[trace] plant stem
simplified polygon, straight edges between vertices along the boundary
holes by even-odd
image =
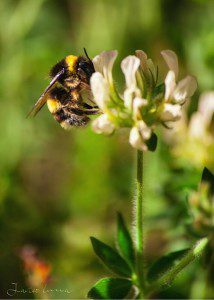
[[[137,152],[137,190],[136,211],[136,246],[137,262],[136,266],[137,272],[138,282],[140,293],[140,297],[142,297],[144,289],[145,289],[144,260],[143,245],[143,229],[144,231],[143,224],[143,152],[139,150]]]
[[[209,240],[208,253],[209,253],[206,259],[207,261],[207,267],[206,282],[204,299],[211,299],[214,294],[213,278],[214,270],[214,233],[210,235]]]
[[[202,254],[208,242],[208,238],[204,238],[197,242],[197,244],[185,255],[184,256],[177,265],[174,266],[155,283],[157,284],[155,284],[157,287],[170,285],[178,274],[179,273],[189,264],[197,258]]]

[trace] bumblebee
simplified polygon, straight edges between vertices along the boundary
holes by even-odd
[[[35,116],[47,102],[47,104],[49,110],[57,122],[65,129],[69,129],[73,126],[83,126],[88,123],[90,115],[98,114],[99,110],[93,101],[90,89],[90,77],[95,71],[94,66],[85,49],[84,48],[85,56],[80,56],[68,55],[51,68],[50,73],[51,82],[42,94],[28,115],[29,116]]]

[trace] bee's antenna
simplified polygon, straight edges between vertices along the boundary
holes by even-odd
[[[84,52],[86,56],[89,60],[90,61],[91,61],[90,57],[89,57],[87,52],[85,47],[84,49],[83,47],[84,51]]]
[[[83,48],[84,50],[84,52],[91,65],[91,68],[92,72],[96,72],[95,71],[94,65],[92,61],[88,55],[88,54],[85,48]]]

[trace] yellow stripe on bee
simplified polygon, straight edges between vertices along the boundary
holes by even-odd
[[[60,107],[60,102],[54,99],[50,99],[50,97],[47,101],[47,105],[49,110],[52,114],[56,112],[61,106]]]
[[[78,57],[73,55],[70,55],[66,57],[66,62],[68,66],[69,71],[72,72],[76,69],[74,68],[76,63],[78,59]]]

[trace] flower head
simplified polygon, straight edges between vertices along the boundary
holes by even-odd
[[[152,60],[148,58],[146,53],[141,50],[137,50],[134,55],[130,55],[123,59],[121,63],[121,68],[125,78],[125,87],[123,92],[119,94],[114,84],[112,73],[113,65],[117,55],[117,51],[106,51],[96,56],[93,60],[96,72],[92,75],[90,83],[93,96],[96,103],[102,111],[102,115],[93,121],[92,129],[98,133],[111,134],[117,129],[124,127],[130,128],[130,135],[129,142],[135,148],[145,151],[150,149],[150,142],[154,135],[153,131],[158,124],[164,124],[164,123],[178,120],[181,116],[181,106],[188,98],[192,96],[197,86],[196,78],[188,76],[177,83],[178,71],[178,60],[176,55],[173,51],[169,50],[162,51],[161,53],[169,68],[164,84],[157,85],[158,75],[157,70]]]
[[[191,163],[195,167],[200,169],[204,166],[210,167],[212,170],[214,167],[214,156],[212,155],[214,151],[213,116],[214,116],[214,92],[210,91],[202,94],[199,99],[198,106],[198,110],[192,113],[189,119],[186,109],[186,105],[184,108],[182,117],[179,122],[175,125],[171,131],[166,131],[165,133],[166,141],[171,144],[172,153],[175,158],[176,156],[176,164],[186,164],[186,162]]]

